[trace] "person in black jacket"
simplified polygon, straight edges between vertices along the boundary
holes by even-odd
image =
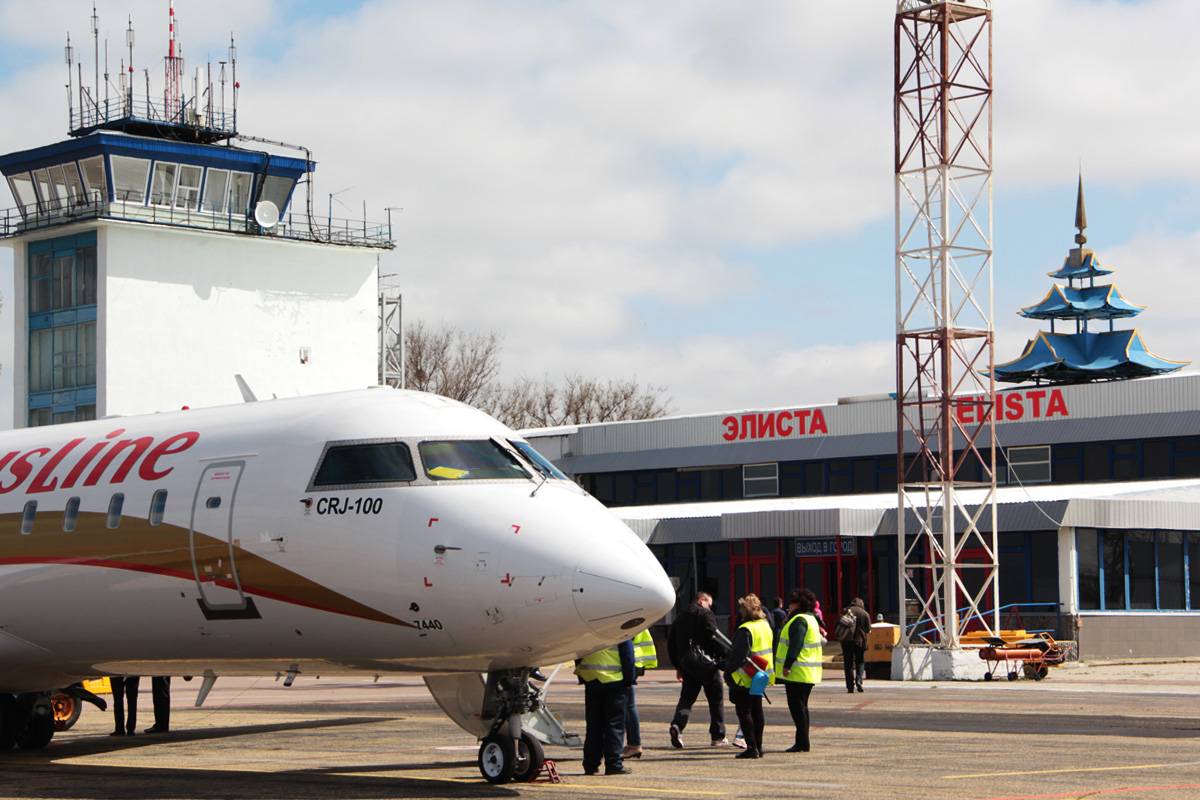
[[[716,747],[730,744],[726,738],[723,707],[724,693],[718,664],[728,652],[728,645],[719,635],[714,614],[711,610],[712,596],[705,592],[700,592],[684,614],[673,624],[668,641],[668,654],[676,668],[677,680],[682,683],[680,695],[669,729],[670,742],[674,748],[683,748],[682,732],[686,727],[693,705],[702,689],[709,706],[710,724],[709,729],[711,744]]]

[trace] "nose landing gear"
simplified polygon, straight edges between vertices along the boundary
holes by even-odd
[[[541,771],[545,758],[541,741],[529,731],[523,730],[522,715],[541,710],[540,692],[529,684],[530,668],[489,672],[485,690],[482,718],[493,720],[489,731],[480,744],[478,759],[479,771],[490,784],[503,784],[513,780],[526,782],[534,780]]]

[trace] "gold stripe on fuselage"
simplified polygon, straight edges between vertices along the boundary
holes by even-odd
[[[73,564],[156,573],[193,582],[195,578],[187,530],[170,524],[151,526],[145,519],[122,517],[117,529],[106,528],[107,514],[91,512],[79,512],[74,532],[63,532],[63,512],[38,512],[34,531],[28,535],[20,534],[21,514],[0,514],[0,564]],[[235,544],[233,550],[238,579],[245,594],[373,621],[408,627],[412,625],[347,597]],[[230,545],[227,541],[196,532],[196,561],[201,566],[202,580],[210,580],[206,565],[211,568],[212,582],[233,588],[233,583],[228,574]]]

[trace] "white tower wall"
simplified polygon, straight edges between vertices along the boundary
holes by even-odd
[[[233,375],[241,373],[259,397],[290,396],[365,387],[377,383],[377,253],[369,249],[116,222],[100,222],[98,236],[97,413],[123,415],[239,402],[241,398]],[[301,363],[302,348],[310,354],[307,363]]]

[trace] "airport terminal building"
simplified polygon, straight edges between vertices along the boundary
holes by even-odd
[[[896,403],[888,394],[833,403],[529,431],[531,442],[642,535],[678,585],[681,608],[699,588],[714,595],[714,610],[727,621],[733,599],[750,590],[770,599],[799,584],[815,591],[828,615],[858,594],[872,611],[896,621],[899,597],[896,528]],[[1200,373],[1128,381],[1002,390],[996,427],[1001,626],[1052,630],[1058,637],[1077,639],[1083,659],[1200,655]],[[955,412],[966,421],[982,407],[964,399]]]

